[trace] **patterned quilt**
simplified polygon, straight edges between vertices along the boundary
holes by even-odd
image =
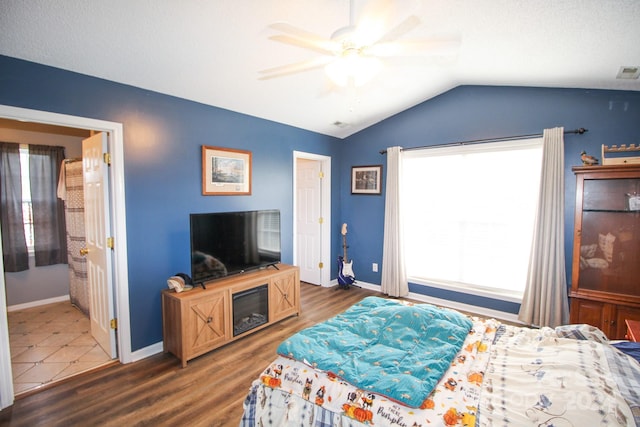
[[[244,404],[245,414],[241,423],[241,427],[268,426],[361,427],[365,425],[374,425],[378,427],[402,427],[434,425],[461,425],[474,426],[484,372],[489,361],[489,351],[499,323],[494,320],[473,319],[473,325],[460,350],[441,379],[420,408],[410,408],[384,396],[357,388],[332,374],[314,369],[303,363],[280,356],[254,382]]]
[[[484,379],[480,409],[480,426],[511,425],[566,426],[632,426],[640,423],[640,365],[630,357],[619,352],[612,346],[600,339],[572,339],[559,336],[556,330],[545,328],[538,330],[504,325],[503,330],[492,349],[491,362]]]
[[[471,320],[458,312],[425,304],[414,304],[376,297],[367,297],[341,314],[293,335],[279,346],[278,353],[323,371],[330,373],[364,391],[381,395],[411,407],[421,406],[457,355],[472,326]]]
[[[545,426],[640,426],[640,363],[609,345],[604,333],[584,325],[572,325],[554,329],[544,328],[539,330],[502,325],[496,320],[472,318],[473,325],[460,350],[443,376],[420,408],[411,408],[385,396],[359,388],[332,373],[315,369],[304,363],[280,356],[254,381],[245,401],[240,427],[271,426],[355,427],[464,426],[510,426],[514,425]]]

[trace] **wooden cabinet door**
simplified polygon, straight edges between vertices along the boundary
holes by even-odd
[[[600,328],[610,339],[610,326],[609,321],[610,317],[609,313],[611,308],[609,304],[603,302],[583,299],[573,298],[571,304],[570,324],[587,324]]]
[[[227,292],[223,291],[207,294],[205,298],[195,299],[189,302],[188,308],[184,314],[187,317],[185,322],[186,332],[185,336],[186,344],[186,357],[190,358],[205,352],[218,345],[225,343],[229,339],[228,314],[229,312]]]
[[[640,309],[632,307],[622,306],[617,306],[614,321],[615,322],[612,326],[612,331],[611,336],[608,335],[609,339],[625,339],[626,329],[625,320],[635,320],[640,321]]]
[[[299,313],[299,299],[297,281],[297,270],[289,273],[276,276],[272,279],[270,289],[270,302],[271,320],[274,321]]]

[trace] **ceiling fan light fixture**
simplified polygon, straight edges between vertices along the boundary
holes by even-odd
[[[382,69],[382,62],[379,58],[363,56],[358,49],[350,49],[343,52],[341,56],[336,59],[325,66],[325,72],[329,79],[335,84],[342,87],[348,86],[351,82],[357,87],[361,86],[371,81]]]

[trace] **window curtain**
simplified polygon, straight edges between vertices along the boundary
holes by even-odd
[[[400,181],[402,162],[401,147],[389,147],[387,151],[387,169],[384,229],[383,252],[381,287],[383,293],[393,297],[399,297],[408,295],[408,285],[405,267],[402,239],[402,226],[400,218],[401,207],[400,188]]]
[[[61,165],[64,159],[64,147],[29,145],[29,167],[33,216],[34,236],[35,266],[42,266],[67,263],[67,253],[64,206],[64,202],[57,198],[57,188]]]
[[[0,142],[0,188],[2,241],[4,270],[8,272],[17,272],[27,270],[29,265],[28,251],[24,231],[22,204],[21,174],[19,144]]]
[[[543,155],[540,191],[526,286],[518,318],[529,325],[554,327],[568,322],[568,307],[564,244],[564,129],[560,128],[545,129],[543,133]]]

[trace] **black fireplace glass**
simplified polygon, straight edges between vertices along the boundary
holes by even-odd
[[[244,291],[233,294],[233,336],[236,336],[255,328],[268,322],[268,285],[266,284]]]

